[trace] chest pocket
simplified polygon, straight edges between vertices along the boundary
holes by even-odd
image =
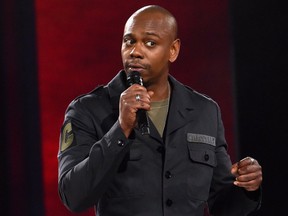
[[[143,178],[144,172],[141,171],[141,167],[143,166],[143,162],[142,158],[143,158],[142,152],[140,147],[140,143],[134,142],[136,143],[132,143],[130,150],[127,153],[120,164],[112,182],[106,193],[107,197],[112,198],[118,198],[137,197],[142,196],[144,192],[143,189]]]
[[[188,142],[188,153],[190,161],[188,164],[189,168],[187,172],[187,194],[190,200],[198,200],[207,201],[208,197],[214,169],[217,165],[217,163],[215,151],[215,147],[211,145],[197,142]]]

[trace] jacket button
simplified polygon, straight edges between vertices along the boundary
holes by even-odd
[[[122,147],[125,145],[124,141],[122,140],[118,140],[118,145]]]
[[[171,199],[167,199],[166,201],[166,205],[169,207],[172,206],[173,202]]]
[[[165,176],[168,180],[170,177],[171,179],[172,175],[170,171],[166,171]]]
[[[204,155],[204,160],[207,161],[209,160],[209,155],[207,154]]]

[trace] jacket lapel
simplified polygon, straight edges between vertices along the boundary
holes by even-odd
[[[170,104],[168,116],[166,126],[166,136],[168,136],[178,129],[182,127],[195,118],[195,108],[191,94],[193,90],[189,89],[182,84],[177,81],[171,76],[169,77],[172,89],[172,94],[170,100]]]

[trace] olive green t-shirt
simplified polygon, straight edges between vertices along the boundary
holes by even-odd
[[[166,99],[161,101],[151,102],[151,108],[148,112],[148,115],[157,129],[161,137],[163,136],[163,132],[165,127],[166,121],[169,105],[169,98]]]

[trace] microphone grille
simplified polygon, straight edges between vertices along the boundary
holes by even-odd
[[[137,71],[131,71],[127,76],[127,82],[129,86],[133,85],[134,84],[138,84],[143,86],[143,81],[141,76],[139,72]]]

